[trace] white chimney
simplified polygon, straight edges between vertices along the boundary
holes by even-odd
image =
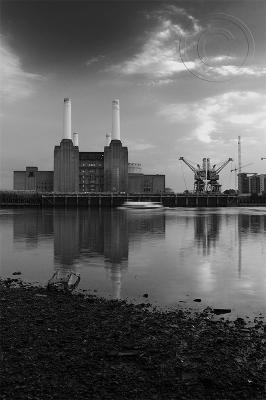
[[[116,99],[112,101],[112,140],[120,140],[120,112],[119,101],[120,100]]]
[[[69,98],[65,98],[64,101],[64,111],[63,130],[63,139],[72,139],[71,128],[71,99]]]
[[[76,133],[73,133],[73,145],[78,147],[79,145],[78,137],[78,133],[74,132]]]
[[[111,134],[107,133],[106,136],[105,146],[109,146],[111,141]]]

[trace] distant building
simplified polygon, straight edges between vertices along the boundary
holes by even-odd
[[[44,192],[52,192],[54,184],[53,180],[54,180],[54,171],[38,171],[38,167],[28,166],[25,171],[13,171],[13,186],[14,190],[30,190]]]
[[[35,190],[44,192],[51,191],[62,193],[77,192],[115,192],[138,193],[163,193],[165,189],[165,175],[146,175],[142,173],[141,164],[135,163],[128,163],[128,148],[122,145],[120,137],[120,113],[119,100],[112,101],[112,135],[106,134],[107,141],[103,152],[79,152],[78,134],[71,131],[71,100],[67,97],[64,101],[64,114],[63,137],[59,145],[55,146],[54,151],[54,171],[38,171],[38,167],[27,167],[25,171],[14,171],[14,190]]]
[[[249,178],[247,174],[248,173],[239,173],[238,176],[238,186],[239,194],[248,194],[249,192]]]
[[[246,173],[242,173],[238,175],[238,181],[239,193],[242,194],[261,194],[265,193],[266,189],[266,174],[256,174],[256,173],[249,176],[250,175]]]
[[[73,145],[72,139],[65,138],[61,141],[60,146],[55,146],[54,153],[54,192],[79,192],[79,151],[78,147]]]
[[[109,146],[105,146],[104,151],[104,192],[128,192],[128,147],[123,147],[121,141],[117,139],[112,139]]]
[[[259,174],[260,182],[260,193],[264,194],[265,192],[266,194],[266,174],[261,174],[260,176]]]
[[[249,193],[254,194],[259,194],[260,192],[260,176],[256,174],[255,174],[249,177]]]
[[[144,174],[142,172],[141,164],[137,163],[128,163],[128,193],[152,193],[156,194],[165,192],[165,175],[153,174],[155,175],[149,174],[150,175]]]
[[[131,193],[146,193],[153,194],[151,193],[157,194],[166,192],[165,191],[165,175],[161,175],[157,174],[156,175],[134,174],[128,174],[128,192]]]
[[[128,166],[128,173],[131,174],[141,174],[142,172],[142,167],[140,163],[129,163]]]
[[[104,152],[79,152],[79,192],[104,192]]]

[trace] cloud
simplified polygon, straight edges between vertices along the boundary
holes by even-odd
[[[92,57],[85,62],[85,65],[88,66],[89,66],[102,60],[102,58],[103,60],[105,56],[103,55],[100,55]]]
[[[159,10],[147,15],[147,19],[151,19],[155,20],[155,27],[146,34],[142,48],[134,55],[118,64],[112,65],[106,70],[127,76],[139,76],[144,77],[150,81],[152,86],[160,86],[163,84],[169,84],[182,73],[189,71],[200,78],[214,80],[221,80],[236,76],[246,76],[259,77],[266,74],[266,68],[253,65],[249,66],[242,65],[243,59],[243,54],[239,51],[239,55],[219,54],[219,42],[205,58],[205,53],[204,48],[200,50],[201,36],[205,33],[207,26],[201,25],[199,21],[185,10],[174,5],[164,6]],[[203,51],[204,57],[198,52]]]
[[[0,48],[0,57],[1,61],[0,72],[0,92],[2,99],[11,102],[30,96],[34,90],[34,83],[36,80],[43,79],[42,75],[31,73],[24,71],[19,58],[6,44],[4,44],[1,37]]]
[[[199,30],[198,21],[184,10],[175,6],[167,6],[161,11],[157,11],[147,17],[157,19],[157,27],[149,33],[142,47],[141,51],[128,60],[123,61],[122,63],[111,66],[109,70],[125,75],[145,75],[154,80],[158,80],[161,85],[164,79],[169,84],[169,78],[189,68],[194,68],[194,61],[189,62],[187,67],[184,65],[178,53],[178,42],[179,38],[188,35],[192,35]],[[152,82],[156,85],[156,81]]]
[[[260,77],[266,75],[266,67],[251,66],[248,67],[244,66],[230,65],[226,65],[211,67],[203,65],[202,65],[198,68],[202,69],[200,71],[200,75],[204,76],[207,78],[215,78],[215,76],[222,77],[227,78],[225,77],[242,76],[247,76]]]
[[[126,146],[130,148],[131,151],[141,151],[148,150],[152,149],[156,147],[155,145],[147,142],[145,142],[142,140],[136,140],[134,141],[126,140]]]
[[[162,107],[158,114],[165,117],[171,123],[190,123],[192,127],[191,130],[191,136],[201,142],[206,143],[224,142],[230,138],[232,134],[236,134],[237,131],[255,140],[259,133],[263,135],[266,129],[266,94],[262,94],[254,91],[232,91],[223,94],[203,99],[199,102],[175,104],[171,104]],[[253,135],[249,135],[251,131]]]

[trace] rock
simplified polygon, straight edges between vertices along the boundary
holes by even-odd
[[[217,309],[213,309],[213,313],[217,315],[229,313],[231,313],[231,309],[215,308]]]
[[[144,294],[143,295],[144,298],[148,298],[148,294],[146,293]]]
[[[265,375],[266,367],[264,330],[266,325],[257,318],[250,330],[250,338],[246,337],[247,329],[242,319],[230,322],[214,317],[214,311],[209,309],[203,312],[189,313],[189,310],[147,310],[147,304],[135,305],[120,301],[107,300],[93,296],[74,294],[70,296],[64,292],[49,293],[42,288],[19,286],[11,287],[12,280],[0,281],[1,328],[5,334],[3,351],[0,355],[0,381],[6,379],[0,395],[2,400],[20,399],[37,400],[48,399],[103,399],[130,400],[163,399],[171,400],[220,399],[232,400],[239,399],[265,399]],[[225,309],[215,309],[220,313]]]
[[[196,302],[201,302],[201,299],[199,298],[197,298],[192,301]]]
[[[12,275],[21,275],[21,272],[19,271],[15,272],[13,272]]]
[[[139,352],[137,351],[127,351],[123,352],[118,352],[117,355],[123,357],[130,357],[138,355]]]

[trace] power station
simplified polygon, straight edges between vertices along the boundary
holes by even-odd
[[[39,171],[37,167],[26,167],[26,171],[14,171],[14,190],[34,190],[40,192],[71,193],[87,192],[130,193],[148,193],[153,194],[165,192],[165,175],[147,175],[142,173],[140,164],[134,163],[128,163],[128,148],[122,145],[120,131],[120,106],[118,98],[112,101],[112,133],[106,135],[106,141],[103,152],[84,152],[80,151],[78,133],[74,132],[72,137],[71,116],[71,98],[64,98],[63,123],[63,136],[60,144],[55,146],[54,151],[54,171]]]
[[[54,147],[54,171],[39,171],[37,166],[27,166],[24,171],[14,171],[13,190],[28,190],[43,193],[49,192],[58,193],[111,193],[134,194],[138,193],[151,194],[160,194],[165,193],[165,175],[159,174],[152,174],[148,175],[142,173],[141,164],[128,162],[128,148],[122,145],[120,127],[120,104],[118,99],[112,100],[112,129],[111,134],[106,134],[104,150],[99,152],[80,151],[78,132],[72,132],[71,119],[71,98],[65,98],[63,112],[63,133],[61,143]],[[194,173],[194,194],[210,193],[220,195],[222,186],[219,182],[219,174],[233,159],[229,158],[219,164],[211,165],[210,158],[203,158],[202,164],[196,164],[180,156],[179,160],[187,165]],[[241,158],[241,137],[238,135],[238,167],[230,171],[238,171],[238,194],[265,193],[266,183],[266,174],[248,173],[242,171]],[[262,161],[266,157],[261,157]]]

